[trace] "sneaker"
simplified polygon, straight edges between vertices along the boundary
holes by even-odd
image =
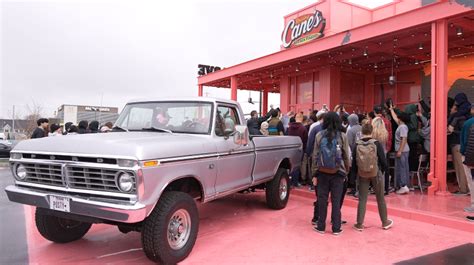
[[[466,216],[466,219],[471,222],[474,222],[474,216]]]
[[[354,229],[360,232],[362,232],[364,230],[364,226],[361,224],[354,224],[353,227]]]
[[[410,191],[409,188],[407,186],[405,186],[401,187],[398,191],[397,189],[396,194],[401,194],[399,195],[404,194],[410,193],[408,192]]]
[[[393,220],[389,219],[388,218],[388,223],[382,226],[383,229],[386,230],[390,229],[393,225],[394,224]]]
[[[317,226],[315,226],[314,225],[313,230],[321,234],[325,234],[325,231],[323,230],[319,230]]]
[[[343,233],[343,230],[341,229],[338,231],[333,231],[333,235],[336,235],[337,236]]]
[[[465,207],[464,210],[466,212],[474,212],[474,206],[469,206],[471,207]]]
[[[467,193],[459,192],[461,191],[458,191],[451,193],[456,196],[460,196],[467,195]]]
[[[311,222],[312,225],[315,226],[317,225],[317,221],[319,220],[315,219],[312,219]]]

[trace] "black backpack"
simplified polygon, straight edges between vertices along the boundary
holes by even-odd
[[[464,164],[469,167],[474,168],[474,125],[471,125],[469,129],[468,130],[468,137],[465,149],[465,159]]]

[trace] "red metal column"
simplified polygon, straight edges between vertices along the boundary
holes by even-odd
[[[263,89],[262,94],[263,92],[262,101],[262,115],[266,115],[267,114],[268,106],[268,93],[267,89]]]
[[[428,190],[428,195],[445,195],[449,194],[447,190],[446,175],[447,161],[446,157],[447,151],[447,97],[449,88],[447,87],[448,37],[448,24],[446,18],[432,23],[432,32],[431,43],[432,47],[431,62],[431,113],[431,145],[430,172],[427,178],[432,182],[432,186]]]
[[[198,85],[198,96],[201,97],[203,96],[203,85]]]
[[[237,80],[236,76],[231,76],[231,100],[233,100],[237,101]]]

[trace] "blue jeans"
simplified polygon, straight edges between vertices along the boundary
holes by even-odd
[[[402,152],[401,157],[397,157],[395,161],[395,173],[397,181],[398,186],[401,187],[407,186],[409,181],[409,173],[410,175],[409,168],[409,152]]]

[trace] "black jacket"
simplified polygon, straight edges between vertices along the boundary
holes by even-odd
[[[262,123],[270,118],[271,114],[271,112],[268,112],[264,117],[250,118],[247,122],[247,126],[249,130],[249,134],[252,135],[262,135],[260,131],[260,127]]]
[[[46,136],[46,134],[44,130],[38,127],[33,131],[32,137],[31,135],[31,139],[40,138],[42,138]]]
[[[386,158],[383,147],[382,146],[378,141],[374,141],[377,148],[377,153],[379,170],[382,172],[387,172],[388,168],[388,166]],[[354,148],[352,150],[352,167],[355,173],[356,172],[357,172],[358,167],[357,169],[356,155],[357,143]],[[359,140],[366,142],[373,138],[370,137],[365,137]]]

